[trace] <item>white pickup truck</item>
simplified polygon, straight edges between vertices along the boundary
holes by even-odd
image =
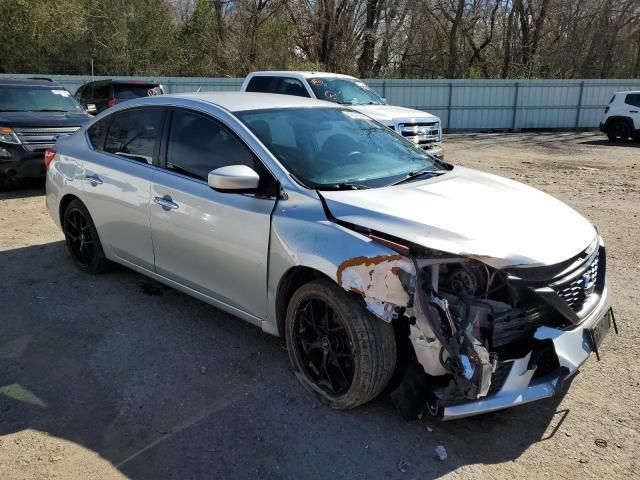
[[[387,105],[386,101],[359,79],[345,75],[321,72],[279,71],[250,72],[242,84],[241,91],[283,94],[320,99],[346,105],[393,129],[399,134],[438,158],[445,158],[442,146],[442,131],[440,118],[426,112],[402,107]]]

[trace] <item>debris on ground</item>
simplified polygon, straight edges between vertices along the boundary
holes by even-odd
[[[397,465],[398,470],[403,473],[406,473],[409,465],[409,463],[403,460],[400,460]]]
[[[440,461],[442,461],[446,460],[448,456],[445,447],[441,445],[438,445],[435,450],[435,452]]]

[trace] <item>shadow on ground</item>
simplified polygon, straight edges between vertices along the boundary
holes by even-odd
[[[39,246],[0,252],[0,277],[12,281],[0,283],[0,420],[0,436],[30,428],[72,441],[96,452],[124,474],[135,479],[177,478],[359,478],[434,478],[468,464],[505,462],[517,459],[532,443],[549,439],[569,411],[557,411],[558,398],[507,411],[449,423],[440,423],[431,419],[406,423],[384,397],[351,412],[337,412],[320,405],[299,386],[290,371],[287,357],[278,340],[223,312],[122,268],[94,278],[77,272],[66,255],[62,241]],[[436,460],[434,452],[437,445],[444,445],[449,455],[445,461]]]
[[[640,141],[612,142],[606,139],[600,139],[596,140],[589,140],[576,143],[583,145],[603,146],[621,148],[640,148]]]

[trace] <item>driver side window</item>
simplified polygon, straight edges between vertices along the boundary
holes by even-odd
[[[245,165],[255,169],[257,162],[252,152],[243,144],[234,135],[213,119],[197,113],[183,110],[174,110],[172,116],[168,139],[166,158],[166,169],[206,181],[210,171],[224,166],[235,165]]]

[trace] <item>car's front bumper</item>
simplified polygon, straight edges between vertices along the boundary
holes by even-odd
[[[512,367],[501,389],[494,395],[463,404],[444,407],[441,412],[442,420],[451,420],[496,411],[550,397],[561,388],[564,381],[574,375],[592,352],[591,345],[587,337],[587,329],[595,325],[611,308],[606,281],[603,290],[599,303],[589,315],[577,326],[572,329],[563,330],[544,326],[539,327],[535,333],[535,338],[539,340],[547,339],[552,342],[559,362],[560,368],[545,377],[533,379],[535,369],[528,370],[531,353],[522,358],[514,360]]]
[[[12,177],[17,179],[20,178],[37,178],[44,177],[46,170],[44,164],[44,155],[42,151],[31,152],[26,150],[20,145],[8,144],[0,143],[0,176]]]

